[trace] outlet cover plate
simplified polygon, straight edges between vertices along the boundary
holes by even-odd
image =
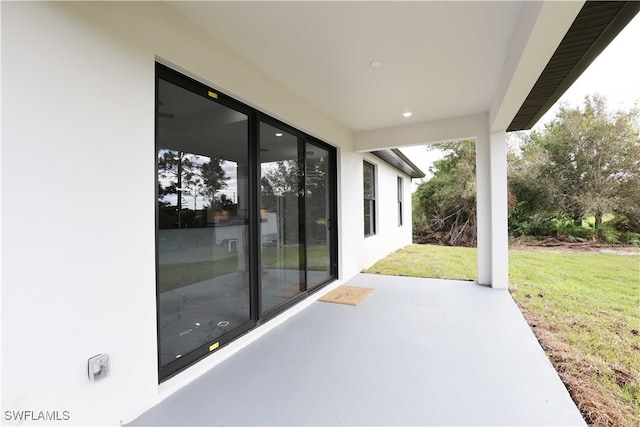
[[[109,360],[109,356],[106,354],[99,354],[88,359],[88,376],[91,381],[96,381],[106,377],[108,375],[110,366]]]

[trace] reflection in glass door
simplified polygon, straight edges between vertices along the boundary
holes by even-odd
[[[261,221],[260,226],[261,275],[260,279],[261,293],[261,312],[265,313],[271,310],[306,291],[304,269],[303,225],[301,204],[302,172],[299,147],[301,143],[298,137],[266,123],[259,122],[260,169],[261,185],[260,208]]]
[[[331,237],[332,233],[331,190],[332,186],[330,168],[331,160],[330,153],[325,149],[311,143],[307,142],[305,148],[305,192],[306,240],[307,286],[310,289],[325,282],[332,278]]]
[[[168,375],[205,354],[240,327],[251,325],[248,235],[248,115],[226,106],[203,93],[199,94],[161,78],[158,82],[157,162],[158,262],[157,280],[158,296],[159,361],[161,377]]]

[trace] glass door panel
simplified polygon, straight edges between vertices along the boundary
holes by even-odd
[[[259,123],[260,174],[261,182],[260,203],[260,233],[261,275],[260,279],[261,311],[265,313],[306,291],[304,272],[304,224],[301,205],[302,174],[299,147],[301,143],[298,137],[264,122]]]
[[[305,193],[306,237],[307,283],[308,288],[312,288],[317,285],[325,282],[332,278],[331,264],[332,260],[331,253],[331,223],[332,219],[331,208],[331,191],[330,156],[328,150],[307,142],[305,149]]]
[[[337,231],[332,219],[336,217],[336,151],[332,147],[178,73],[157,63],[156,150],[157,179],[156,222],[156,252],[159,377],[162,381],[256,326],[259,321],[275,315],[307,294],[337,277]]]
[[[194,358],[193,352],[206,354],[214,343],[237,328],[250,322],[250,286],[248,253],[248,116],[213,100],[163,79],[158,79],[157,143],[158,227],[158,316],[160,368],[176,364],[181,357]]]

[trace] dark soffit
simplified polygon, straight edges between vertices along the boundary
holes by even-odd
[[[635,16],[640,10],[640,1],[587,1],[584,5],[522,105],[506,131],[528,130],[545,114],[596,58]],[[628,54],[633,55],[633,51]]]
[[[422,178],[426,175],[398,149],[389,149],[374,151],[372,153],[384,161],[412,178]]]

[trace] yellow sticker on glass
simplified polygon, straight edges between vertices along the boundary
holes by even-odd
[[[211,345],[210,344],[209,351],[212,351],[218,348],[219,346],[219,342],[217,342],[215,343]]]
[[[214,92],[210,91],[208,91],[208,96],[212,97],[212,98],[216,99],[218,98],[218,94]]]

